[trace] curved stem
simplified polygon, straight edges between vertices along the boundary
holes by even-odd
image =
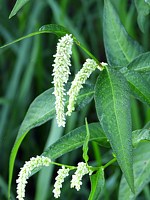
[[[71,170],[77,169],[77,167],[63,164],[58,163],[54,162],[52,162],[50,163],[58,166],[64,166],[70,169]]]
[[[96,57],[87,50],[77,39],[73,36],[74,41],[82,50],[94,60],[95,60],[98,65],[99,65],[102,70],[103,68],[103,67]]]

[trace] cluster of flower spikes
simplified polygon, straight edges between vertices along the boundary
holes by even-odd
[[[67,93],[69,96],[69,103],[67,107],[68,111],[67,109],[66,115],[64,110],[65,100],[64,96],[66,95],[65,89],[64,87],[67,82],[69,78],[70,70],[69,68],[71,65],[70,59],[72,52],[73,39],[71,33],[70,35],[66,34],[66,35],[60,38],[58,43],[57,44],[57,50],[55,55],[53,56],[55,57],[53,67],[54,65],[53,73],[54,79],[53,77],[54,89],[54,93],[56,101],[55,102],[56,115],[57,123],[59,127],[61,126],[65,127],[66,120],[65,116],[67,115],[70,116],[71,114],[75,109],[75,105],[78,94],[80,90],[85,82],[89,77],[93,71],[97,68],[102,71],[102,68],[92,59],[86,59],[85,63],[83,64],[83,68],[77,73],[74,80],[71,85],[70,89]],[[106,63],[101,63],[102,66],[106,65],[104,64]]]
[[[38,157],[33,157],[29,160],[31,161],[26,161],[24,165],[21,169],[19,173],[18,178],[16,181],[17,185],[17,197],[15,197],[19,200],[24,200],[25,196],[25,188],[28,180],[33,170],[37,168],[45,166],[49,166],[52,162],[50,158],[42,156],[36,156]],[[76,188],[77,191],[79,191],[82,184],[82,180],[83,176],[87,174],[91,175],[92,174],[92,170],[90,170],[86,163],[82,162],[79,162],[77,168],[75,172],[72,176],[71,185],[70,187],[72,188]],[[54,185],[53,193],[55,198],[59,198],[61,193],[62,183],[63,183],[65,178],[70,175],[69,174],[70,168],[66,168],[65,166],[61,166],[63,167],[57,171],[58,174],[55,179],[56,181]]]
[[[79,162],[77,168],[75,172],[72,176],[71,184],[70,186],[71,188],[75,188],[78,192],[79,191],[82,184],[82,180],[83,176],[87,174],[92,175],[92,173],[93,171],[88,168],[87,164],[83,162]],[[55,198],[59,198],[61,193],[62,183],[63,183],[65,178],[69,175],[69,170],[70,170],[69,168],[65,168],[63,165],[61,170],[60,168],[57,173],[58,173],[57,177],[55,178],[56,182],[55,182],[53,191],[54,195]]]

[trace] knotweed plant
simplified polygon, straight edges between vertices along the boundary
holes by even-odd
[[[59,37],[54,57],[53,72],[53,86],[44,92],[33,101],[23,121],[10,156],[8,195],[9,200],[11,199],[11,185],[13,174],[14,163],[19,146],[25,137],[32,128],[37,127],[51,119],[54,119],[56,113],[57,126],[55,126],[55,137],[52,135],[57,141],[51,145],[39,156],[32,158],[21,168],[17,182],[17,199],[22,200],[25,198],[25,189],[28,179],[36,172],[45,166],[56,165],[60,167],[57,173],[52,193],[56,199],[61,196],[61,190],[67,180],[69,180],[70,188],[79,191],[83,185],[84,176],[90,175],[91,189],[86,188],[89,192],[89,200],[105,199],[105,191],[109,191],[112,199],[127,200],[135,199],[141,193],[141,199],[149,200],[150,196],[148,190],[148,185],[150,182],[150,117],[148,107],[150,107],[150,83],[149,79],[150,71],[149,34],[149,24],[150,2],[149,0],[142,1],[138,0],[130,1],[128,12],[126,8],[128,0],[116,9],[110,0],[106,0],[97,4],[105,7],[101,9],[103,16],[100,20],[103,27],[99,28],[103,33],[103,42],[95,38],[102,36],[96,32],[94,38],[91,32],[86,39],[90,37],[94,50],[97,50],[97,58],[66,28],[55,24],[45,25],[37,32],[30,34],[15,41],[16,42],[34,35],[46,33],[53,33]],[[69,165],[70,160],[68,159],[66,164],[58,163],[54,162],[58,157],[83,146],[83,155],[74,154],[75,160],[81,160],[77,165],[73,166]],[[136,9],[137,21],[131,26],[132,20],[122,19],[128,28],[128,32],[124,27],[117,12],[125,6],[122,17],[129,13],[132,19],[132,10]],[[106,168],[117,161],[118,164],[113,167],[111,180],[115,180],[117,187],[108,187],[109,183],[107,178],[109,174],[105,178],[104,174]],[[1,98],[1,104],[4,104],[3,99],[12,100],[8,103],[14,102],[13,98],[15,96],[17,81],[9,88],[14,88],[12,94],[9,95],[10,91],[6,92],[6,98]],[[71,55],[74,63],[79,65],[79,72],[75,74],[73,81],[68,84],[70,74],[75,65],[71,65]],[[6,109],[3,110],[1,126],[5,124],[4,119],[8,117],[10,105],[6,105]],[[23,6],[25,1],[17,0],[16,4],[11,16],[15,15],[17,10]],[[87,17],[88,27],[94,28],[93,17]],[[88,155],[88,142],[92,142],[90,150],[94,152],[90,161]],[[83,116],[86,114],[90,123],[82,124]],[[60,139],[58,133],[61,129],[66,133]],[[146,113],[135,117],[140,110],[146,110]],[[19,80],[18,74],[21,74],[22,68],[19,68],[15,81]],[[134,38],[138,38],[141,44],[134,40],[128,33],[132,33]],[[68,27],[69,28],[81,23],[72,23],[65,21],[65,23],[73,25]],[[101,52],[101,44],[104,43],[105,52]],[[134,113],[135,107],[141,106],[139,110]],[[18,48],[12,48],[18,56]],[[118,195],[112,196],[118,187]],[[85,53],[81,55],[77,48],[79,48]],[[101,58],[106,58],[106,63],[101,62]],[[139,27],[137,36],[134,31]],[[77,111],[75,115],[71,116],[73,111]],[[72,51],[73,45],[78,47]],[[78,118],[78,110],[82,114]],[[105,179],[106,179],[106,189],[104,190]],[[66,11],[70,1],[67,1]],[[98,22],[96,23],[96,30],[98,30]],[[69,14],[73,8],[71,4]],[[141,117],[144,117],[144,121],[140,121]],[[66,118],[69,122],[66,127]],[[85,64],[80,66],[80,61]],[[72,172],[74,169],[72,177],[69,176]],[[149,122],[148,124],[144,125],[145,121]],[[76,27],[76,34],[79,27]],[[80,8],[80,18],[82,13]],[[96,75],[91,76],[92,72]],[[92,26],[89,24],[92,20]],[[104,151],[100,152],[103,147]],[[19,59],[17,63],[21,63]],[[121,181],[117,177],[121,177]],[[87,79],[90,84],[87,84]],[[136,99],[142,103],[137,102]],[[40,184],[41,188],[44,186]],[[136,123],[133,122],[137,119]]]

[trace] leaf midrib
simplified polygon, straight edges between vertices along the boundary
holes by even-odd
[[[121,133],[119,123],[117,117],[116,109],[116,105],[115,101],[116,103],[115,96],[112,94],[115,94],[113,87],[113,86],[109,72],[108,68],[107,70],[108,74],[108,78],[110,82],[111,87],[111,91],[113,99],[114,104],[113,102],[113,104],[115,116],[118,129],[119,136],[121,144],[123,154],[123,158],[126,164],[127,167],[126,159],[125,158],[124,147],[122,141],[122,139],[120,133]],[[127,173],[130,175],[128,172],[128,171],[127,169]]]
[[[82,146],[83,142],[81,141],[82,142],[77,142],[74,144],[69,146],[69,148],[68,147],[67,149],[67,152],[71,151],[73,148],[74,150],[74,147],[78,148]],[[61,150],[63,151],[60,151],[59,152],[55,154],[54,158],[52,157],[50,158],[56,159],[61,156],[62,155],[66,152],[66,150]],[[89,141],[96,141],[98,138],[98,137],[93,137],[92,139],[91,137]],[[99,137],[101,139],[105,138],[104,139],[106,138],[104,137]],[[42,153],[44,154],[45,156],[46,154],[46,152],[48,151]],[[61,154],[60,156],[60,152],[62,153]],[[69,151],[68,150],[69,149]]]

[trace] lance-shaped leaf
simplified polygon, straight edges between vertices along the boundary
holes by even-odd
[[[45,156],[46,156],[52,159],[55,159],[67,153],[80,147],[84,144],[85,138],[87,133],[86,132],[86,126],[82,126],[80,127],[75,129],[61,138],[44,151],[42,155]],[[110,146],[108,141],[99,123],[91,123],[93,124],[89,124],[89,126],[90,136],[89,141],[94,141],[98,142],[101,146],[108,147]]]
[[[53,88],[51,88],[40,95],[34,100],[30,106],[24,119],[19,130],[15,143],[11,152],[10,160],[9,165],[9,193],[10,195],[10,190],[12,178],[13,169],[16,156],[16,155],[21,144],[24,138],[31,129],[45,123],[46,122],[51,119],[55,116],[55,98],[53,94]],[[82,89],[77,98],[77,106],[82,107],[89,103],[92,98],[93,94],[93,87],[89,85],[86,88],[86,84],[85,87]],[[66,101],[66,106],[68,103],[68,101]],[[70,85],[68,85],[67,90],[69,86]]]
[[[88,199],[89,200],[96,200],[100,199],[100,197],[102,190],[104,186],[105,179],[104,176],[104,172],[103,168],[101,168],[95,173],[97,174],[95,174],[90,177],[91,183],[91,190],[90,195]]]
[[[17,12],[30,0],[17,0],[13,9],[10,14],[9,18],[14,17],[12,16],[16,15]]]
[[[51,33],[56,35],[60,37],[61,36],[63,36],[67,34],[70,34],[68,30],[64,27],[60,25],[54,24],[47,24],[49,25],[45,25],[40,28],[39,31],[35,32],[33,32],[25,36],[19,38],[11,42],[0,47],[0,48],[4,48],[17,42],[24,40],[24,39],[32,37],[38,35],[47,33]]]
[[[119,200],[134,200],[143,189],[144,188],[146,184],[150,182],[150,142],[143,142],[145,143],[140,143],[136,149],[134,151],[134,160],[133,164],[134,174],[135,192],[135,194],[132,193],[124,177],[125,176],[122,176],[119,192]]]
[[[109,140],[113,150],[116,155],[117,160],[124,175],[132,191],[134,191],[133,167],[132,156],[132,142],[131,138],[132,134],[131,129],[131,122],[130,105],[130,101],[127,81],[125,79],[121,73],[107,67],[98,78],[95,89],[95,97],[96,109],[99,120],[106,135]]]
[[[110,1],[111,0],[105,0],[104,10],[103,17],[103,32],[105,49],[108,62],[110,65],[119,66],[125,66],[130,62],[143,51],[139,44],[130,37],[126,31],[123,25],[122,25],[118,15],[112,5]]]

